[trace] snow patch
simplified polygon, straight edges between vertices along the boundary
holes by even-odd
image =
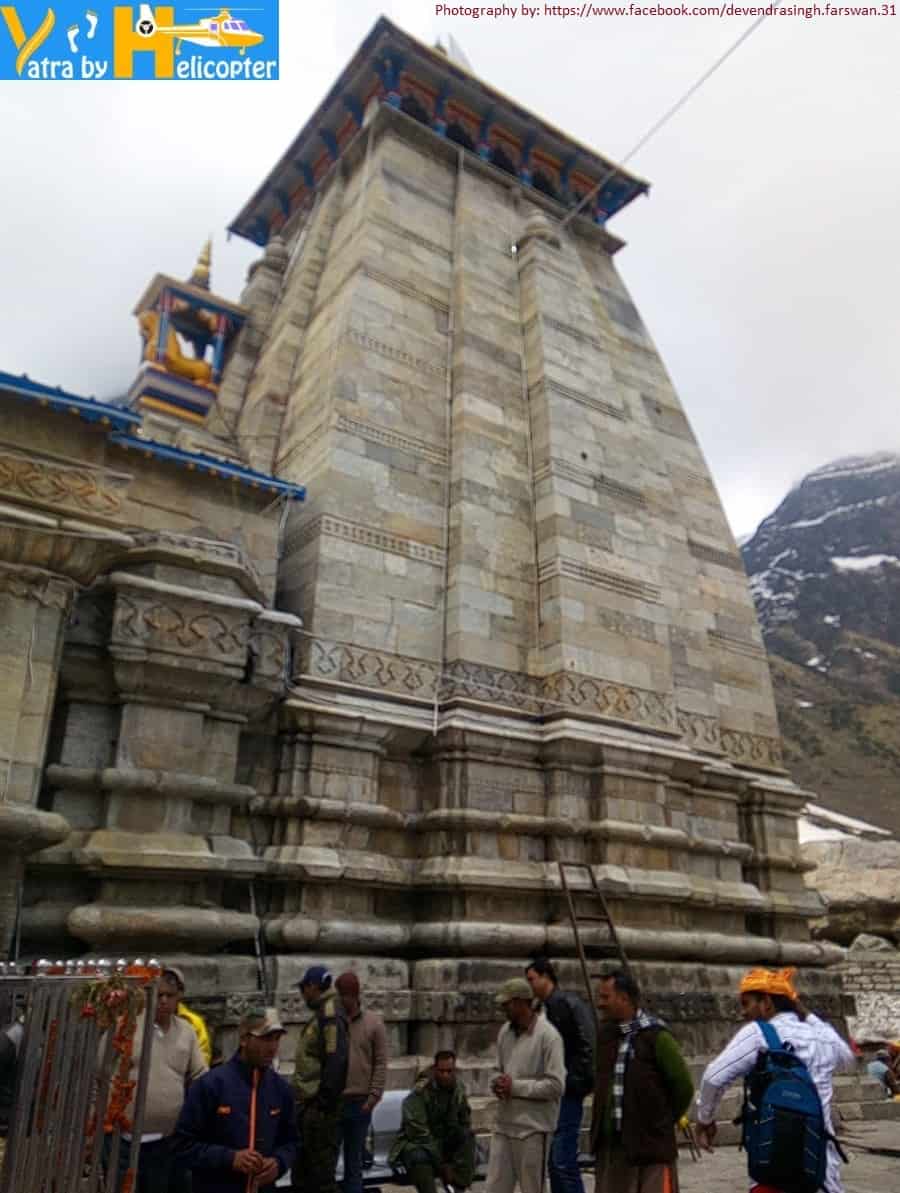
[[[817,667],[822,661],[822,656],[815,656],[806,662],[805,666],[812,667]]]
[[[869,456],[850,456],[835,461],[811,472],[805,479],[811,481],[822,479],[830,480],[836,477],[867,475],[892,468],[900,467],[900,456],[893,453],[879,453]]]
[[[856,510],[884,504],[888,499],[886,495],[876,498],[837,507],[814,519],[800,520],[785,525],[779,529],[785,530],[817,526],[838,515]]]
[[[800,700],[799,699],[795,701],[797,707],[802,709],[806,709],[814,707],[814,703],[809,701]]]
[[[834,614],[825,614],[822,620],[827,624],[831,626],[840,626],[841,622],[841,616]]]
[[[884,554],[871,554],[873,555],[846,557],[831,557],[831,564],[839,571],[864,571],[879,567],[885,564],[900,564],[898,557]]]

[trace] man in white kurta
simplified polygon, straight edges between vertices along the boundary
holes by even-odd
[[[505,1011],[508,1022],[501,1028],[498,1038],[498,1071],[490,1086],[498,1100],[496,1123],[492,1139],[485,1193],[514,1193],[517,1183],[522,1193],[542,1193],[550,1139],[555,1131],[566,1078],[562,1037],[545,1016],[534,1011],[532,990],[524,978],[514,978],[507,982],[496,996],[496,1001]]]
[[[741,1009],[747,1023],[704,1071],[697,1099],[697,1135],[700,1145],[711,1151],[716,1128],[716,1112],[723,1094],[729,1085],[748,1074],[754,1067],[759,1053],[768,1049],[765,1039],[756,1021],[762,1018],[770,1023],[783,1043],[790,1042],[796,1055],[806,1066],[819,1094],[827,1131],[833,1133],[831,1114],[834,1072],[855,1068],[855,1058],[849,1046],[831,1026],[803,1008],[793,984],[794,970],[771,971],[760,969],[747,973],[740,986]],[[839,1158],[834,1145],[829,1143],[825,1193],[843,1193]]]

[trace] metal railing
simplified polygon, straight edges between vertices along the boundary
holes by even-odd
[[[40,972],[27,976],[6,965],[0,973],[0,1029],[19,1021],[23,1028],[5,1150],[0,1167],[0,1193],[130,1193],[135,1187],[156,1009],[158,969],[136,964],[119,963],[115,968],[85,968],[77,974],[62,966],[45,966]],[[132,1062],[132,1048],[140,1035],[140,1054],[136,1069]],[[129,1149],[120,1185],[121,1149]]]

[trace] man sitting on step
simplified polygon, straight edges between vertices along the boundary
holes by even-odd
[[[436,1193],[436,1181],[439,1176],[444,1185],[458,1191],[466,1190],[473,1182],[475,1174],[475,1139],[471,1127],[471,1113],[465,1089],[457,1077],[455,1052],[443,1049],[435,1055],[433,1066],[421,1074],[414,1089],[403,1102],[401,1128],[394,1141],[388,1159],[392,1166],[402,1165],[418,1193]]]

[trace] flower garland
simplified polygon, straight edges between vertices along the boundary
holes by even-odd
[[[136,1082],[130,1078],[138,1014],[143,1011],[146,1001],[143,989],[136,982],[126,983],[124,974],[116,973],[81,986],[72,996],[72,1004],[83,1019],[95,1019],[102,1031],[113,1031],[112,1048],[117,1059],[112,1077],[103,1123],[104,1133],[110,1134],[117,1129],[125,1133],[130,1132],[132,1124],[126,1112],[134,1094]],[[90,1150],[97,1126],[97,1109],[94,1110],[86,1130],[86,1142]],[[136,1174],[130,1167],[123,1180],[120,1193],[131,1193]],[[127,976],[152,979],[156,974],[128,969]]]

